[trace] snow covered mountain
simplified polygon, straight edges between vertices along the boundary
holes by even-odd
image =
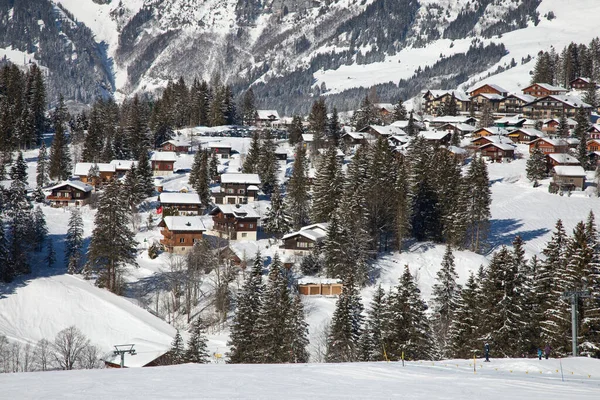
[[[355,107],[368,88],[376,84],[381,101],[392,101],[400,97],[409,98],[425,87],[455,87],[473,77],[507,69],[541,50],[554,46],[560,48],[571,41],[588,42],[596,33],[593,20],[582,16],[600,11],[600,3],[593,0],[579,0],[568,5],[560,0],[195,0],[36,0],[28,3],[29,15],[52,6],[57,25],[66,20],[94,34],[95,46],[86,49],[86,54],[97,54],[105,58],[76,63],[81,69],[85,64],[102,89],[114,90],[121,96],[143,91],[152,91],[165,85],[168,80],[179,77],[209,79],[217,74],[239,91],[252,85],[263,106],[277,108],[285,114],[307,110],[314,96],[325,94],[329,102],[344,110]],[[33,54],[43,63],[46,50],[35,34],[27,40],[5,39],[0,46]],[[74,67],[67,51],[77,52],[81,46],[65,47],[70,35],[59,35],[65,62],[61,65],[48,65],[51,81],[60,68],[68,71]],[[9,25],[18,30],[17,23],[11,19],[21,5],[13,1],[2,1],[0,5],[0,26]],[[533,63],[529,62],[518,72],[526,82]],[[64,84],[76,88],[82,85],[77,79]],[[85,93],[101,93],[86,85]]]

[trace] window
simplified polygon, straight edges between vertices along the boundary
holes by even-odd
[[[240,223],[239,226],[240,228],[244,228],[244,223]]]
[[[247,237],[247,233],[243,233],[242,232],[241,237]]]
[[[252,223],[247,226],[250,228],[254,228],[254,223],[253,225]]]
[[[76,191],[75,196],[76,198],[80,198],[81,197],[81,193],[77,192]]]
[[[302,248],[309,248],[308,243],[304,242],[297,242],[297,247]]]
[[[234,194],[234,189],[230,188],[228,188],[227,190],[226,188],[226,193],[230,194]]]
[[[167,164],[166,169],[171,169],[172,166],[169,164]]]
[[[179,241],[181,243],[185,243],[185,238],[180,238]]]
[[[243,189],[238,189],[238,194],[244,194],[245,192],[245,190]]]

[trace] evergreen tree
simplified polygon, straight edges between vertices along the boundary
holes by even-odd
[[[215,181],[219,175],[219,170],[218,172],[219,164],[219,160],[216,153],[213,152],[209,162],[209,178],[211,182]]]
[[[385,361],[387,356],[384,340],[387,315],[387,296],[380,284],[375,292],[371,301],[369,310],[367,312],[367,317],[365,329],[363,333],[363,337],[361,349],[362,357],[362,361]]]
[[[83,222],[80,211],[80,210],[76,208],[71,210],[71,214],[69,219],[68,228],[65,240],[65,263],[70,274],[74,274],[79,272],[80,266],[82,263],[83,239]]]
[[[47,243],[47,251],[45,259],[45,263],[48,268],[52,268],[54,265],[56,261],[56,255],[53,244],[52,240],[48,240]]]
[[[567,117],[565,112],[562,112],[559,120],[559,124],[556,131],[556,135],[560,138],[567,139],[570,135],[570,131]]]
[[[328,121],[327,114],[327,109],[325,102],[323,98],[319,98],[312,105],[310,113],[308,117],[309,127],[310,132],[314,135],[313,138],[313,144],[316,149],[322,148],[327,130]]]
[[[128,225],[129,208],[120,183],[113,181],[107,184],[101,197],[95,219],[95,225],[88,253],[88,263],[89,269],[97,271],[98,275],[97,286],[104,287],[117,294],[120,290],[122,271],[127,264],[137,266],[136,257],[136,244],[133,233]]]
[[[471,273],[463,289],[462,289],[454,316],[449,328],[449,343],[451,356],[455,358],[471,358],[475,352],[479,350],[479,333],[477,321],[480,313],[480,305],[478,297],[478,285],[474,274]]]
[[[51,145],[49,167],[49,175],[51,179],[58,180],[67,180],[71,174],[71,160],[66,133],[66,123],[68,119],[68,114],[61,94],[59,101],[59,104],[56,108],[53,114],[54,137]]]
[[[291,218],[288,213],[287,206],[282,196],[280,187],[276,185],[271,195],[271,205],[267,210],[262,222],[264,231],[273,234],[278,238],[291,230]]]
[[[9,258],[9,253],[8,244],[3,216],[3,215],[0,211],[0,279],[6,283],[11,282],[14,276],[14,272],[12,268],[12,264]]]
[[[412,109],[409,114],[408,123],[407,122],[406,132],[408,136],[413,137],[417,135],[419,131],[418,127],[416,125]]]
[[[395,121],[403,121],[407,119],[407,111],[402,100],[403,99],[399,99],[397,103],[394,107],[394,110],[392,118]]]
[[[338,112],[336,107],[334,107],[331,116],[328,120],[328,133],[330,140],[331,145],[336,148],[339,146],[341,137],[343,134],[343,130],[341,126],[339,121]]]
[[[192,363],[204,364],[209,362],[209,356],[207,348],[207,339],[204,333],[204,325],[202,320],[199,316],[192,324],[190,328],[190,337],[187,344],[187,349],[184,356],[185,362]]]
[[[404,241],[410,235],[411,229],[410,221],[411,217],[410,202],[410,189],[408,181],[408,174],[406,166],[406,163],[402,162],[399,166],[395,186],[396,193],[394,197],[396,200],[396,214],[394,218],[395,226],[395,231],[398,250],[402,251]]]
[[[309,361],[309,354],[306,347],[309,345],[308,334],[308,325],[305,320],[304,308],[300,296],[297,295],[293,297],[288,326],[289,330],[289,350],[290,358],[287,362],[296,363],[305,363]]]
[[[482,248],[482,242],[486,239],[489,228],[489,220],[491,216],[490,210],[491,198],[491,191],[489,187],[489,182],[486,164],[481,157],[475,157],[471,163],[467,175],[467,180],[469,183],[467,194],[469,201],[467,208],[470,219],[468,223],[470,235],[469,239],[471,250],[477,252]]]
[[[291,124],[288,130],[289,138],[289,142],[291,146],[294,146],[302,140],[302,134],[305,134],[304,129],[302,119],[299,115],[294,115],[292,118]]]
[[[129,110],[124,132],[128,147],[131,151],[134,159],[140,159],[141,156],[148,151],[151,142],[150,133],[147,120],[147,112],[145,104],[142,103],[137,95],[134,96],[129,106]]]
[[[169,353],[169,357],[171,365],[182,364],[186,362],[186,356],[183,338],[182,339],[181,335],[178,329],[175,336],[173,339]]]
[[[260,135],[258,131],[255,131],[254,135],[253,135],[251,144],[247,154],[244,159],[244,161],[242,169],[243,173],[258,173],[259,164],[261,152],[260,139]]]
[[[249,88],[244,94],[242,104],[242,117],[244,125],[251,125],[255,122],[256,114],[255,97],[252,88]]]
[[[265,133],[262,144],[260,148],[258,164],[258,173],[261,179],[262,189],[264,193],[269,194],[277,184],[277,175],[279,167],[277,158],[275,154],[276,145],[270,131],[268,129]]]
[[[374,104],[369,97],[369,95],[366,95],[362,102],[359,110],[356,110],[353,116],[353,125],[355,130],[359,131],[364,128],[373,125],[380,124],[381,122]]]
[[[493,126],[494,123],[493,112],[490,105],[489,104],[485,104],[481,112],[480,120],[478,122],[478,126],[479,128],[483,128]]]
[[[39,150],[37,163],[36,170],[36,182],[38,187],[42,188],[47,186],[49,182],[49,171],[47,151],[44,141],[42,143]]]
[[[542,83],[553,84],[552,61],[549,52],[540,51],[537,56],[532,78],[531,84],[538,83]]]
[[[27,184],[27,176],[28,178],[27,170],[27,166],[25,162],[23,157],[23,153],[19,150],[17,159],[11,168],[10,173],[10,177],[13,181],[15,180],[20,181],[26,188]]]
[[[28,236],[33,249],[38,252],[41,251],[43,244],[47,237],[48,231],[44,213],[43,212],[39,205],[35,207],[32,216],[31,236]]]
[[[600,356],[598,349],[600,348],[600,243],[594,214],[590,211],[585,228],[585,234],[590,252],[590,257],[585,274],[590,297],[585,299],[584,302],[581,335],[582,333],[581,354],[596,357]]]
[[[327,222],[338,205],[343,189],[342,185],[343,181],[340,163],[337,161],[337,149],[331,146],[322,158],[317,170],[312,193],[311,220],[315,222]]]
[[[286,198],[287,208],[289,210],[292,221],[293,229],[297,230],[306,225],[308,221],[309,206],[308,187],[306,152],[302,146],[298,145],[296,149],[296,156],[294,161],[292,175],[289,180],[287,188],[287,194]]]
[[[589,113],[583,108],[579,108],[576,115],[575,119],[577,123],[575,130],[574,135],[579,141],[577,148],[577,156],[578,160],[585,169],[590,169],[590,162],[587,149],[587,143],[589,136],[588,132],[589,126]]]
[[[153,174],[147,152],[142,152],[138,160],[138,164],[136,170],[136,174],[140,188],[140,193],[142,193],[147,197],[152,196],[154,192]]]
[[[87,133],[85,136],[82,155],[83,162],[98,162],[104,146],[103,139],[105,135],[104,128],[106,121],[102,121],[102,113],[101,108],[103,104],[97,101],[93,106],[90,115]]]
[[[595,84],[590,84],[584,95],[582,100],[586,103],[592,106],[593,109],[597,109],[598,105],[598,96],[597,89]]]
[[[190,173],[189,182],[190,184],[199,196],[204,206],[208,206],[210,199],[209,167],[209,163],[208,159],[209,155],[207,151],[199,150],[194,157],[194,162]]]
[[[544,179],[546,176],[546,157],[544,153],[539,149],[539,145],[537,142],[534,147],[526,164],[526,172],[528,180],[533,181],[534,187],[538,186],[538,180]]]

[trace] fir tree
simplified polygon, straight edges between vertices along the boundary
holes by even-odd
[[[178,329],[175,336],[173,339],[169,353],[169,357],[171,365],[182,364],[186,362],[186,356],[183,339]]]
[[[3,215],[0,211],[0,279],[6,283],[11,282],[14,276],[14,272],[12,269],[12,264],[9,259],[8,241],[7,240]]]
[[[478,128],[483,128],[493,126],[494,122],[493,113],[490,105],[489,104],[485,104],[482,109],[480,119],[478,123]]]
[[[546,175],[546,157],[544,153],[539,149],[539,145],[537,142],[534,147],[526,164],[526,173],[529,180],[533,182],[534,187],[538,186],[538,180],[544,179]]]
[[[286,198],[287,208],[289,210],[292,221],[293,229],[297,230],[308,223],[309,203],[309,199],[307,191],[308,185],[306,151],[300,144],[296,149],[296,157],[294,161],[292,175],[289,180],[287,188],[287,194]]]
[[[190,174],[189,182],[190,184],[199,196],[202,203],[205,207],[209,205],[210,197],[209,168],[209,163],[208,159],[209,155],[207,151],[199,150],[194,157],[194,162]]]
[[[144,105],[137,95],[135,95],[129,105],[129,110],[128,115],[124,129],[125,137],[134,159],[140,159],[143,153],[147,152],[150,146],[150,132],[147,121],[147,111]]]
[[[570,135],[570,131],[567,117],[565,112],[562,112],[560,117],[558,126],[556,131],[556,135],[560,138],[567,139]]]
[[[48,186],[49,180],[48,161],[47,150],[44,142],[42,142],[39,150],[37,163],[36,170],[36,182],[38,187],[41,188]]]
[[[68,228],[65,240],[65,265],[67,265],[68,273],[73,274],[78,273],[82,262],[83,240],[83,222],[80,211],[80,210],[76,208],[71,210],[71,214],[69,219]]]
[[[411,213],[410,206],[410,190],[408,180],[408,173],[406,168],[406,164],[403,161],[399,166],[395,185],[396,213],[394,218],[396,239],[397,243],[397,250],[402,251],[404,239],[407,239],[410,234],[411,229],[410,220]]]
[[[313,140],[313,144],[316,149],[322,148],[327,130],[328,119],[327,116],[327,108],[325,102],[323,98],[319,98],[312,105],[310,113],[308,117],[309,127],[310,132],[314,135]]]
[[[17,159],[11,168],[10,173],[10,178],[14,181],[16,180],[20,182],[25,186],[27,186],[27,176],[28,178],[27,170],[27,166],[23,158],[23,154],[20,150],[18,153]]]
[[[578,160],[585,169],[590,169],[590,162],[587,149],[587,143],[589,136],[588,132],[589,126],[589,113],[583,108],[579,108],[576,115],[575,119],[577,123],[575,130],[574,135],[579,141],[577,148],[577,156]]]
[[[292,118],[291,124],[288,130],[289,138],[289,142],[291,146],[294,146],[302,140],[302,134],[304,134],[304,129],[301,116],[295,115]]]
[[[478,296],[478,287],[475,275],[471,273],[464,287],[461,291],[454,317],[449,328],[449,344],[451,357],[458,358],[471,358],[476,351],[479,350],[479,333],[477,321],[480,307]]]
[[[597,88],[595,84],[590,84],[583,97],[582,100],[586,103],[592,106],[593,109],[596,109],[598,106],[598,97]]]
[[[52,240],[48,240],[47,243],[47,250],[45,259],[45,263],[48,268],[52,268],[54,265],[56,261],[56,253],[54,249],[53,242]]]
[[[154,192],[153,174],[147,152],[142,152],[138,160],[138,164],[136,170],[136,174],[138,182],[140,186],[140,193],[142,193],[147,197],[152,196]]]
[[[366,95],[362,102],[359,110],[356,110],[353,116],[353,125],[355,130],[359,131],[364,128],[370,125],[375,125],[381,123],[375,107],[368,95]]]
[[[322,158],[317,170],[312,195],[311,220],[315,222],[328,222],[332,214],[336,208],[342,195],[343,183],[341,167],[337,159],[337,149],[331,146]]]
[[[209,362],[209,356],[207,348],[207,339],[204,333],[204,325],[202,320],[199,316],[192,324],[189,331],[190,335],[187,345],[187,349],[184,356],[185,362],[192,363],[204,364]]]
[[[291,217],[290,217],[287,209],[287,205],[282,197],[280,187],[276,185],[271,195],[271,205],[268,209],[263,219],[263,227],[265,232],[273,234],[278,238],[290,231],[291,227]]]
[[[32,248],[36,251],[41,251],[43,244],[47,237],[48,231],[44,213],[43,212],[39,205],[35,207],[32,216],[32,230],[29,239],[32,245]]]
[[[270,194],[273,189],[277,184],[277,174],[279,168],[277,158],[275,154],[276,146],[270,131],[269,130],[265,132],[262,144],[260,148],[258,166],[258,172],[261,182],[263,193]]]
[[[258,173],[259,164],[261,151],[260,140],[260,135],[257,130],[253,135],[251,144],[247,154],[244,160],[242,171],[245,173]]]
[[[256,113],[255,98],[252,88],[249,88],[244,94],[242,104],[242,117],[244,125],[250,125],[254,123],[256,117]]]
[[[467,194],[469,201],[467,208],[469,217],[469,229],[470,235],[469,239],[471,250],[477,252],[482,248],[482,242],[486,239],[489,228],[489,220],[491,216],[490,210],[491,198],[491,191],[489,187],[489,182],[486,164],[481,157],[475,157],[472,161],[467,174],[467,180],[469,183]]]
[[[363,335],[361,350],[362,356],[361,361],[385,361],[387,356],[384,340],[385,332],[385,328],[387,317],[387,296],[380,284],[374,293],[367,315],[366,326]]]
[[[308,325],[305,320],[304,309],[300,296],[297,295],[293,298],[290,312],[288,325],[287,326],[289,331],[287,336],[289,337],[289,353],[290,357],[287,362],[296,363],[305,363],[309,361],[309,354],[307,350],[307,347],[309,343],[308,336]]]
[[[341,137],[343,134],[343,130],[341,126],[339,121],[338,112],[336,107],[334,107],[331,116],[328,120],[328,133],[330,140],[331,145],[336,148],[339,146]]]
[[[64,100],[61,94],[59,101],[59,103],[54,112],[53,117],[54,135],[50,151],[49,172],[50,178],[56,180],[66,180],[71,174],[71,160],[66,133],[66,123],[68,119],[68,115],[67,110],[64,104]]]
[[[413,137],[417,135],[419,131],[419,130],[416,125],[412,109],[409,114],[408,123],[407,122],[406,132],[408,136]]]
[[[395,121],[403,121],[407,119],[407,111],[402,100],[403,99],[399,99],[397,103],[394,107],[394,110],[392,118]]]

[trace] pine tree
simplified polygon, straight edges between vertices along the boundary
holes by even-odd
[[[304,308],[300,296],[297,295],[293,298],[290,312],[288,325],[289,335],[289,350],[290,358],[287,362],[296,363],[305,363],[309,361],[309,354],[306,347],[309,345],[308,334],[308,325],[305,320]]]
[[[288,182],[286,201],[292,220],[293,229],[297,230],[306,225],[308,221],[309,205],[309,199],[307,191],[308,185],[306,151],[300,144],[296,149],[296,156],[294,161],[292,175]]]
[[[102,112],[100,109],[103,105],[97,101],[93,106],[91,111],[87,133],[85,136],[82,155],[83,162],[98,162],[103,148],[104,147],[103,138],[105,136],[104,127],[105,121],[100,120]]]
[[[244,94],[242,104],[242,117],[244,125],[251,125],[255,120],[256,114],[255,97],[252,88],[249,88]]]
[[[489,187],[489,182],[486,164],[481,157],[475,157],[472,161],[467,174],[467,180],[469,183],[467,194],[469,201],[467,208],[469,217],[469,229],[470,235],[469,239],[471,250],[476,252],[481,250],[482,246],[482,242],[486,239],[489,228],[489,220],[491,216],[490,210],[491,198],[491,191]]]
[[[101,197],[95,219],[95,225],[88,253],[88,267],[98,272],[98,286],[105,287],[116,294],[120,291],[121,272],[127,264],[137,266],[136,257],[136,244],[133,233],[128,225],[129,208],[120,183],[113,181],[107,184]]]
[[[11,168],[10,173],[10,177],[13,181],[16,180],[20,181],[24,186],[27,186],[27,176],[28,178],[27,170],[27,166],[23,158],[23,154],[20,150],[18,153],[17,159]]]
[[[257,351],[257,323],[259,310],[261,309],[261,299],[264,288],[262,281],[262,272],[264,264],[261,254],[257,253],[251,270],[243,286],[240,294],[237,299],[237,303],[236,312],[232,321],[230,339],[228,345],[230,346],[229,359],[228,363],[255,363],[259,362]]]
[[[169,357],[171,365],[182,364],[186,362],[185,355],[184,341],[178,329],[175,336],[173,339],[169,353]]]
[[[38,252],[41,251],[43,244],[47,237],[48,231],[44,213],[43,212],[39,205],[35,207],[32,216],[32,224],[31,234],[29,237],[33,249]]]
[[[471,273],[461,293],[454,316],[449,328],[449,341],[451,357],[458,358],[466,358],[470,359],[479,348],[477,344],[480,338],[477,321],[480,311],[480,303],[478,297],[478,287],[475,275]]]
[[[407,111],[402,100],[403,99],[399,99],[397,103],[394,107],[394,111],[392,119],[395,121],[403,121],[407,119]]]
[[[493,112],[490,105],[489,104],[485,104],[481,112],[480,120],[478,122],[478,126],[479,128],[483,128],[493,126],[494,123]]]
[[[208,159],[209,155],[207,151],[200,149],[194,157],[194,162],[190,173],[189,182],[190,184],[199,196],[202,203],[205,207],[209,205],[210,197],[209,168],[209,163]]]
[[[326,362],[356,362],[359,358],[359,345],[362,329],[363,319],[362,314],[363,308],[358,290],[353,276],[351,274],[343,281],[343,289],[336,303],[336,307],[332,318],[330,331],[327,340],[327,347]]]
[[[398,250],[402,251],[404,241],[410,235],[411,229],[410,221],[411,217],[410,202],[410,190],[408,180],[408,174],[406,165],[403,161],[399,166],[395,186],[396,212],[394,219],[395,227],[395,232]]]
[[[534,187],[538,186],[538,180],[544,179],[546,176],[546,156],[539,148],[538,142],[534,147],[526,164],[526,173],[529,180],[533,182]]]
[[[147,152],[142,152],[138,160],[138,164],[136,169],[138,182],[140,186],[140,193],[142,193],[147,197],[152,196],[154,192],[153,174]]]
[[[291,218],[288,213],[287,206],[282,196],[280,187],[276,185],[271,195],[271,205],[267,210],[262,222],[264,231],[273,234],[278,238],[291,230]]]
[[[47,250],[45,259],[45,263],[48,268],[52,268],[54,265],[56,261],[56,254],[54,248],[53,243],[51,239],[50,238],[47,242]]]
[[[311,220],[315,222],[328,222],[332,214],[338,205],[343,189],[342,185],[343,181],[340,163],[337,161],[337,149],[331,146],[322,158],[318,168],[314,183],[312,195]]]
[[[207,348],[207,339],[204,333],[204,324],[201,318],[197,317],[190,327],[190,337],[187,344],[187,349],[184,358],[185,362],[192,363],[204,364],[209,362],[209,356]]]
[[[65,129],[66,131],[66,123],[68,120],[68,115],[67,110],[64,104],[64,100],[61,94],[59,101],[59,103],[55,110],[52,118],[54,127],[54,137],[51,145],[49,167],[49,175],[51,179],[58,180],[67,180],[71,174],[71,159]]]
[[[136,94],[129,105],[129,110],[124,130],[126,141],[134,159],[140,159],[143,153],[147,152],[150,146],[151,139],[150,136],[150,132],[147,121],[147,112],[146,107]]]
[[[328,120],[328,137],[329,135],[331,145],[336,148],[339,146],[341,137],[343,133],[343,130],[341,126],[339,121],[338,112],[336,107],[334,107],[331,116]]]
[[[532,78],[531,84],[538,83],[544,83],[553,84],[552,62],[550,56],[548,52],[540,51],[537,56]]]
[[[556,133],[556,135],[560,138],[567,139],[570,135],[570,131],[567,117],[565,112],[562,112],[560,117],[559,122]]]
[[[37,163],[36,170],[36,182],[38,187],[41,188],[48,186],[49,181],[48,160],[47,151],[44,141],[42,143],[39,150]]]
[[[447,245],[441,268],[437,273],[436,282],[432,288],[433,327],[444,356],[447,357],[451,354],[449,343],[449,333],[450,325],[453,319],[458,306],[458,298],[460,294],[460,286],[456,281],[458,277],[455,268],[451,245]]]
[[[82,262],[83,240],[83,222],[80,211],[80,210],[76,208],[71,210],[71,214],[69,219],[68,228],[65,240],[65,255],[64,259],[69,273],[72,274],[78,273]]]
[[[215,181],[219,175],[219,170],[218,172],[219,164],[219,160],[216,153],[213,153],[211,157],[210,156],[209,167],[209,178],[211,182]]]
[[[416,125],[414,118],[413,111],[411,110],[409,114],[408,123],[407,122],[406,132],[408,136],[413,137],[417,135],[419,131],[419,130]]]
[[[361,342],[361,361],[382,361],[386,360],[387,354],[384,341],[385,330],[385,326],[387,318],[387,299],[386,294],[380,284],[374,294],[367,312],[367,318]]]
[[[258,169],[258,173],[260,178],[263,192],[269,195],[273,189],[277,184],[278,179],[277,175],[279,167],[277,158],[275,154],[276,145],[270,131],[268,129],[265,133],[259,152]]]
[[[294,146],[302,140],[302,134],[304,134],[304,129],[301,116],[295,115],[292,118],[291,124],[288,130],[289,138],[289,142],[291,146]]]
[[[598,106],[598,96],[597,89],[595,84],[590,84],[584,95],[582,100],[586,103],[592,106],[593,109],[596,109]]]
[[[308,117],[309,127],[310,132],[314,135],[313,138],[313,144],[316,149],[322,148],[324,143],[325,137],[327,130],[327,125],[328,121],[327,114],[327,109],[325,102],[323,98],[319,98],[312,105],[310,113]]]
[[[14,272],[12,269],[12,264],[9,259],[9,252],[4,221],[2,212],[0,214],[0,280],[6,283],[11,282],[14,276]]]
[[[577,125],[575,129],[574,136],[579,139],[579,143],[577,147],[577,156],[578,160],[585,169],[590,169],[590,162],[587,150],[587,143],[589,136],[588,132],[589,126],[589,114],[584,108],[580,108],[577,110],[576,119]]]
[[[587,285],[590,297],[585,299],[584,302],[581,335],[582,335],[581,350],[580,354],[595,357],[600,355],[599,349],[600,347],[600,243],[594,214],[590,211],[586,222],[585,233],[590,254],[590,259],[587,266],[586,277]]]
[[[253,136],[251,144],[247,154],[244,159],[242,170],[245,173],[258,173],[259,164],[261,148],[260,150],[260,134],[256,130]]]
[[[370,125],[376,125],[382,123],[378,115],[374,105],[368,95],[366,95],[361,104],[360,109],[355,111],[353,118],[353,125],[355,130],[359,131],[364,128]]]

